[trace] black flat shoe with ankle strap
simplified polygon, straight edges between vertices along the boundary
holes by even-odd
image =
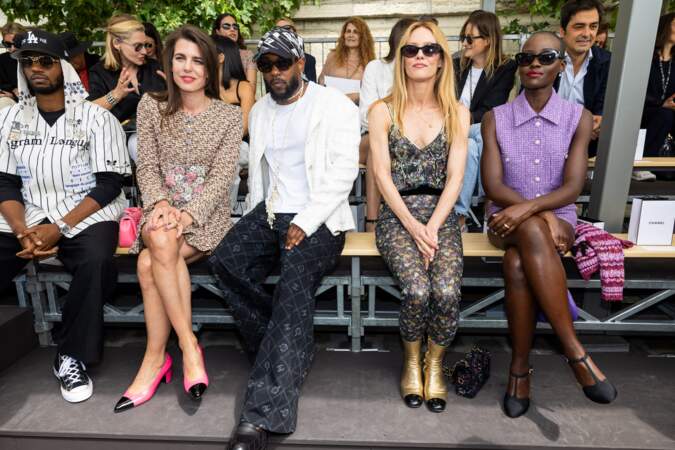
[[[591,400],[597,403],[604,404],[609,404],[617,397],[618,393],[616,389],[607,379],[601,380],[598,378],[591,368],[588,362],[588,354],[584,354],[581,358],[571,360],[567,359],[568,364],[572,365],[582,363],[586,368],[592,377],[595,383],[592,385],[586,386],[582,386],[584,394]]]
[[[530,405],[530,401],[529,397],[521,398],[516,397],[518,384],[519,380],[526,379],[533,373],[533,369],[529,369],[529,371],[524,374],[518,374],[510,373],[510,377],[514,379],[513,390],[513,396],[507,391],[504,397],[503,404],[504,411],[507,416],[511,418],[516,418],[521,416],[526,413]]]

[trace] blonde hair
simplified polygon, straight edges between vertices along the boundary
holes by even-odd
[[[3,36],[9,34],[17,35],[15,34],[17,34],[26,32],[27,30],[24,26],[16,22],[7,22],[1,29],[0,27],[0,32]]]
[[[133,16],[126,14],[120,14],[112,17],[108,22],[106,28],[105,51],[103,58],[103,64],[105,69],[115,71],[120,69],[122,64],[120,52],[114,47],[113,42],[116,39],[124,40],[129,38],[132,33],[137,32],[145,33],[145,29],[142,23]]]
[[[502,36],[500,23],[498,17],[493,13],[482,10],[476,10],[471,13],[463,25],[460,34],[465,36],[467,28],[471,25],[476,27],[481,36],[489,41],[488,50],[484,69],[487,78],[491,78],[497,68],[506,62],[502,48]],[[462,72],[471,65],[471,59],[464,56],[464,50],[460,60],[460,68]]]
[[[345,42],[345,35],[348,24],[352,24],[356,28],[359,35],[359,46],[358,51],[360,60],[360,64],[364,67],[375,58],[374,40],[367,24],[364,20],[358,17],[351,17],[346,20],[343,25],[334,51],[336,56],[337,63],[341,66],[346,64],[348,53],[348,49]]]
[[[405,134],[402,120],[408,99],[405,69],[401,52],[402,47],[408,44],[411,35],[417,28],[426,28],[432,33],[436,41],[442,48],[441,59],[442,65],[437,74],[434,86],[434,92],[438,106],[444,113],[444,127],[449,147],[454,136],[458,135],[460,126],[459,113],[459,103],[455,95],[454,74],[451,54],[445,37],[437,25],[429,21],[418,21],[409,26],[400,41],[395,57],[394,82],[391,94],[380,101],[391,105],[392,118],[394,123],[403,134]]]

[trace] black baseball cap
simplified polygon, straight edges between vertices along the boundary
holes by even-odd
[[[35,29],[16,36],[14,41],[17,48],[11,55],[14,59],[20,58],[23,53],[30,52],[40,53],[63,59],[68,59],[69,54],[63,42],[58,35],[39,29]]]
[[[75,56],[84,52],[92,45],[92,41],[86,41],[80,42],[77,38],[73,32],[67,31],[68,32],[63,32],[58,35],[64,44],[69,55],[71,57]]]

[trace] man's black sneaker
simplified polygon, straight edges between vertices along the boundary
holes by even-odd
[[[53,368],[54,375],[59,379],[61,387],[61,392],[64,399],[69,402],[74,403],[85,401],[91,397],[93,393],[93,382],[86,372],[86,368],[83,363],[67,355],[61,355],[57,353]]]

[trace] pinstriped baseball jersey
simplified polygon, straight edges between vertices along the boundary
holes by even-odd
[[[120,124],[112,114],[95,104],[84,101],[76,105],[66,105],[72,109],[72,114],[64,114],[50,127],[37,110],[29,123],[21,123],[22,110],[20,104],[0,110],[0,171],[20,176],[22,180],[22,194],[26,210],[26,225],[34,226],[46,218],[52,222],[61,219],[78,205],[96,184],[95,172],[115,172],[121,174],[130,174],[130,163],[126,145],[126,136]],[[124,196],[121,191],[119,196],[112,202],[89,216],[79,223],[65,236],[71,238],[89,226],[104,221],[118,221],[126,204]],[[0,232],[12,232],[4,219],[0,217]]]

